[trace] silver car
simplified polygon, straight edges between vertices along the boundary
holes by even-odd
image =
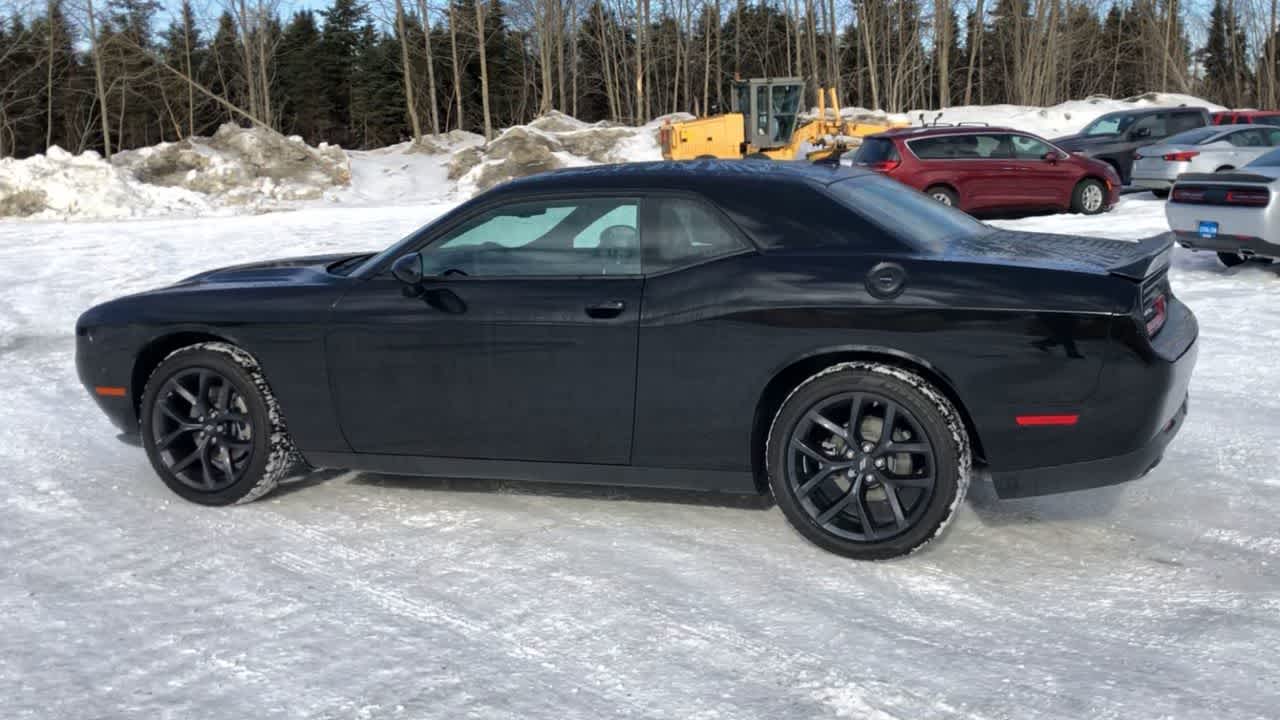
[[[1223,265],[1234,266],[1253,258],[1280,259],[1280,179],[1280,148],[1265,154],[1239,170],[1210,173],[1188,173],[1178,177],[1166,207],[1167,220],[1178,244],[1190,249],[1216,252]]]
[[[1174,135],[1158,144],[1143,147],[1136,151],[1131,176],[1132,185],[1149,189],[1159,197],[1165,197],[1178,175],[1185,173],[1205,173],[1232,170],[1242,167],[1274,148],[1280,147],[1280,127],[1238,124],[1197,128]]]

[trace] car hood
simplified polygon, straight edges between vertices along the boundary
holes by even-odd
[[[1121,139],[1119,135],[1113,134],[1084,136],[1086,135],[1074,134],[1051,139],[1052,143],[1062,149],[1072,152],[1086,151],[1095,148],[1116,143]]]
[[[976,261],[985,263],[1026,266],[1099,274],[1112,274],[1140,280],[1168,261],[1172,246],[1172,238],[1166,233],[1135,242],[1073,235],[1064,235],[1003,230],[952,241],[944,255],[946,260]]]
[[[340,261],[366,256],[370,253],[342,253],[288,258],[237,265],[206,271],[181,280],[176,285],[227,283],[233,284],[258,283],[272,284],[304,282],[314,280],[319,276],[327,275],[327,268]]]

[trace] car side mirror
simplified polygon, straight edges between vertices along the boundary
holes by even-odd
[[[391,272],[394,277],[405,286],[404,291],[406,296],[414,297],[422,294],[423,266],[423,260],[420,253],[416,252],[399,257],[391,266]]]

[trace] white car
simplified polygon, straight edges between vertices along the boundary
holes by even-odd
[[[1149,189],[1159,197],[1165,197],[1179,175],[1186,173],[1201,173],[1220,172],[1238,169],[1280,146],[1280,127],[1238,124],[1197,128],[1177,134],[1157,144],[1140,148],[1135,152],[1131,175],[1132,185]]]
[[[1166,206],[1166,216],[1177,243],[1192,250],[1215,251],[1223,264],[1233,266],[1253,258],[1280,259],[1280,177],[1280,148],[1264,155],[1238,171],[1182,174],[1177,178]]]

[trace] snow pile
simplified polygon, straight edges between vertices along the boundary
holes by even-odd
[[[109,162],[92,150],[75,156],[55,146],[46,153],[19,160],[0,158],[0,217],[27,217],[49,219],[78,219],[217,214],[232,206],[260,212],[299,201],[320,198],[326,190],[350,184],[351,173],[346,153],[336,146],[311,147],[297,137],[285,137],[272,131],[225,124],[211,137],[199,137],[116,153]]]
[[[336,204],[371,207],[408,204],[418,205],[438,203],[454,196],[455,183],[449,180],[449,159],[458,151],[483,144],[483,135],[459,130],[453,130],[439,135],[425,136],[416,142],[405,142],[368,151],[350,151],[351,184],[325,194],[325,201]]]
[[[662,159],[656,132],[666,120],[677,121],[692,119],[690,115],[683,113],[664,116],[639,127],[615,124],[607,121],[587,123],[557,111],[552,111],[525,125],[514,126],[505,130],[494,140],[479,146],[465,148],[454,154],[449,164],[448,179],[458,181],[459,193],[470,194],[485,190],[510,179],[561,168],[603,163],[632,162]]]
[[[327,188],[349,184],[351,177],[347,156],[341,148],[324,143],[312,148],[297,136],[287,137],[259,127],[245,128],[229,123],[222,125],[211,138],[198,137],[119,153],[111,160],[114,165],[128,169],[142,182],[168,187],[180,187],[213,196],[217,205],[244,205],[261,208],[280,202],[318,199]]]
[[[183,214],[209,214],[215,208],[206,195],[180,187],[155,186],[141,181],[128,169],[114,166],[92,150],[76,156],[54,145],[46,153],[18,160],[11,158],[0,159],[0,217],[27,217],[47,219],[72,218],[121,218]]]
[[[961,106],[950,107],[939,110],[911,110],[906,117],[914,125],[940,123],[984,123],[994,126],[1007,127],[1051,138],[1078,132],[1091,121],[1108,112],[1163,106],[1174,107],[1183,105],[1217,111],[1224,107],[1190,95],[1166,93],[1147,93],[1116,101],[1103,96],[1092,96],[1086,99],[1069,101],[1048,107],[1007,105]]]

